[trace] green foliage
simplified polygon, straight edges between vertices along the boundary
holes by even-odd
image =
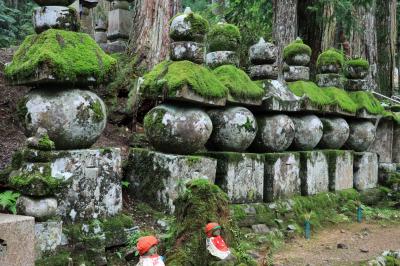
[[[53,141],[51,140],[47,134],[44,135],[44,136],[39,139],[38,143],[38,147],[36,147],[40,150],[43,150],[48,151],[53,150],[55,149],[55,145]]]
[[[37,6],[31,1],[27,1],[23,4],[21,4],[16,8],[11,7],[7,5],[5,0],[0,0],[0,48],[18,44],[28,35],[34,32],[32,24],[32,14],[33,8]]]
[[[321,106],[333,104],[334,102],[331,98],[323,93],[323,90],[314,83],[309,81],[295,81],[297,82],[292,82],[288,83],[289,89],[296,95],[300,97],[304,95],[308,97],[311,101]]]
[[[209,49],[208,50],[209,52],[222,51],[236,51],[240,45],[241,39],[241,35],[238,27],[232,24],[226,23],[218,23],[212,27],[207,37],[208,45]]]
[[[6,191],[1,193],[0,194],[0,206],[2,211],[6,210],[14,214],[16,214],[16,202],[20,195],[21,194],[11,191]]]
[[[302,40],[296,40],[294,41],[284,48],[283,52],[283,56],[285,60],[300,54],[306,54],[309,56],[311,56],[312,51],[310,47],[308,45],[304,44]]]
[[[365,92],[359,91],[357,92],[350,92],[349,94],[353,101],[357,103],[358,105],[358,109],[366,109],[369,113],[374,114],[383,114],[385,110],[380,103],[373,95],[373,94],[369,92]]]
[[[178,91],[186,86],[199,95],[209,99],[222,98],[226,97],[228,90],[217,78],[210,70],[200,65],[198,65],[189,61],[178,61],[174,62],[170,61],[164,61],[154,67],[153,70],[148,73],[144,76],[144,82],[141,88],[142,93],[147,96],[162,96],[166,90],[169,96],[175,96],[177,91]]]
[[[62,80],[75,81],[79,78],[86,77],[84,78],[95,77],[97,82],[104,82],[112,77],[116,64],[116,60],[104,53],[104,52],[90,36],[84,33],[80,33],[60,30],[50,29],[38,35],[31,35],[26,38],[15,54],[12,63],[5,68],[5,73],[8,78],[12,80],[28,79],[34,77],[37,71],[49,67],[55,79]]]
[[[241,99],[261,99],[264,95],[264,90],[255,83],[249,77],[245,72],[238,68],[232,65],[223,65],[213,70],[213,72],[224,86],[228,88],[231,95],[236,98]]]
[[[102,106],[100,101],[99,100],[95,100],[97,101],[91,103],[90,105],[90,109],[93,111],[94,115],[94,120],[98,122],[103,120],[104,119],[104,115]]]
[[[344,61],[344,56],[341,52],[336,50],[332,48],[325,51],[318,56],[317,63],[317,67],[329,65],[335,65],[339,67],[339,68],[343,67]]]

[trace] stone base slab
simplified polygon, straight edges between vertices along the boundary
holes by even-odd
[[[249,203],[262,202],[264,193],[263,189],[264,185],[264,164],[262,155],[245,153],[223,152],[208,152],[203,155],[217,159],[217,171],[215,183],[223,189],[227,193],[229,198],[232,203]]]
[[[329,179],[328,164],[328,160],[326,156],[323,151],[311,151],[309,152],[300,152],[301,163],[300,167],[301,189],[304,196],[314,195],[318,193],[325,192],[329,191]]]
[[[378,161],[378,157],[376,153],[366,152],[362,152],[358,153],[354,153],[354,188],[360,191],[376,187],[378,183],[378,168],[379,166]]]
[[[126,177],[130,183],[130,192],[134,197],[145,201],[151,205],[158,208],[167,210],[171,213],[175,211],[174,201],[185,189],[185,184],[191,180],[200,178],[207,179],[214,184],[217,166],[217,160],[201,156],[192,156],[165,154],[144,149],[132,148],[130,152],[126,169]]]
[[[353,188],[353,151],[333,150],[325,150],[324,152],[328,160],[329,168],[328,166],[329,174],[329,187],[330,191],[338,191]]]
[[[206,57],[206,65],[210,67],[211,68],[216,68],[223,65],[233,65],[238,66],[239,64],[239,60],[235,51],[217,51],[216,52],[212,52],[207,54]]]
[[[267,64],[263,65],[254,65],[249,67],[249,76],[254,80],[271,79],[275,80],[278,78],[278,74],[279,70],[277,65]]]
[[[3,240],[0,244],[0,265],[14,265],[35,266],[35,223],[33,217],[2,214],[0,212],[0,240]]]
[[[303,66],[288,66],[286,70],[284,72],[284,80],[289,82],[302,80],[307,81],[310,79],[310,71],[309,67]]]
[[[328,74],[317,74],[316,77],[316,83],[317,83],[319,87],[329,87],[344,88],[342,77],[340,74],[330,73],[326,73]]]
[[[300,157],[299,153],[293,152],[288,152],[284,153],[272,153],[264,154],[265,161],[264,172],[264,200],[269,202],[284,198],[290,197],[294,195],[299,195],[301,190],[300,167]]]

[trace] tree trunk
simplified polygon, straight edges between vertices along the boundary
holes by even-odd
[[[324,5],[323,18],[323,30],[321,46],[321,51],[324,51],[330,48],[335,47],[335,40],[337,31],[337,27],[336,18],[334,12],[335,12],[333,3],[328,3]]]
[[[280,69],[279,73],[283,73],[282,72],[283,62],[283,48],[287,45],[297,37],[297,0],[273,0],[274,23],[273,26],[273,37],[274,41],[277,46],[278,50],[277,58],[277,62]],[[280,74],[280,79],[282,79],[282,75]]]
[[[133,16],[133,25],[130,36],[128,51],[131,56],[135,57],[137,69],[145,71],[152,69],[155,65],[169,56],[169,47],[170,43],[169,32],[169,21],[181,8],[181,0],[138,0],[134,3]]]
[[[376,26],[378,51],[378,59],[377,80],[380,93],[390,97],[394,92],[394,81],[395,59],[396,30],[396,14],[397,0],[377,0]]]
[[[369,74],[367,78],[370,85],[371,83],[374,90],[377,90],[377,68],[378,54],[377,39],[376,22],[376,18],[375,16],[376,4],[374,0],[373,3],[367,8],[359,6],[354,11],[354,16],[357,20],[359,24],[357,28],[352,31],[350,39],[351,47],[351,56],[359,56],[369,61],[370,65],[370,69]]]

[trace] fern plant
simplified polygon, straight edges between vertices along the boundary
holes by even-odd
[[[14,214],[16,214],[16,202],[20,195],[21,194],[11,191],[6,191],[1,193],[0,194],[0,212],[5,211],[10,212]]]

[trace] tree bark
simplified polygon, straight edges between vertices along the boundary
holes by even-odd
[[[277,62],[280,69],[279,73],[283,73],[282,72],[283,62],[283,48],[287,45],[297,37],[297,0],[273,0],[274,23],[273,26],[273,38],[278,50],[277,57]],[[280,79],[282,79],[282,75],[280,74]]]
[[[134,3],[133,16],[133,25],[130,36],[128,51],[131,56],[135,58],[135,64],[140,70],[147,71],[154,67],[155,65],[169,56],[169,47],[170,43],[169,32],[169,21],[181,8],[181,0],[138,0]]]
[[[394,85],[395,58],[396,32],[396,14],[397,0],[377,0],[377,6],[376,21],[377,25],[376,29],[377,35],[378,57],[377,80],[380,92],[388,97],[392,96],[395,90]]]
[[[364,58],[369,61],[370,67],[369,74],[367,78],[369,84],[372,84],[373,89],[377,91],[377,70],[378,52],[377,41],[376,20],[375,13],[376,7],[376,3],[375,1],[367,8],[359,6],[354,10],[354,16],[358,22],[358,27],[353,30],[350,37],[351,49],[351,57],[358,56]]]

